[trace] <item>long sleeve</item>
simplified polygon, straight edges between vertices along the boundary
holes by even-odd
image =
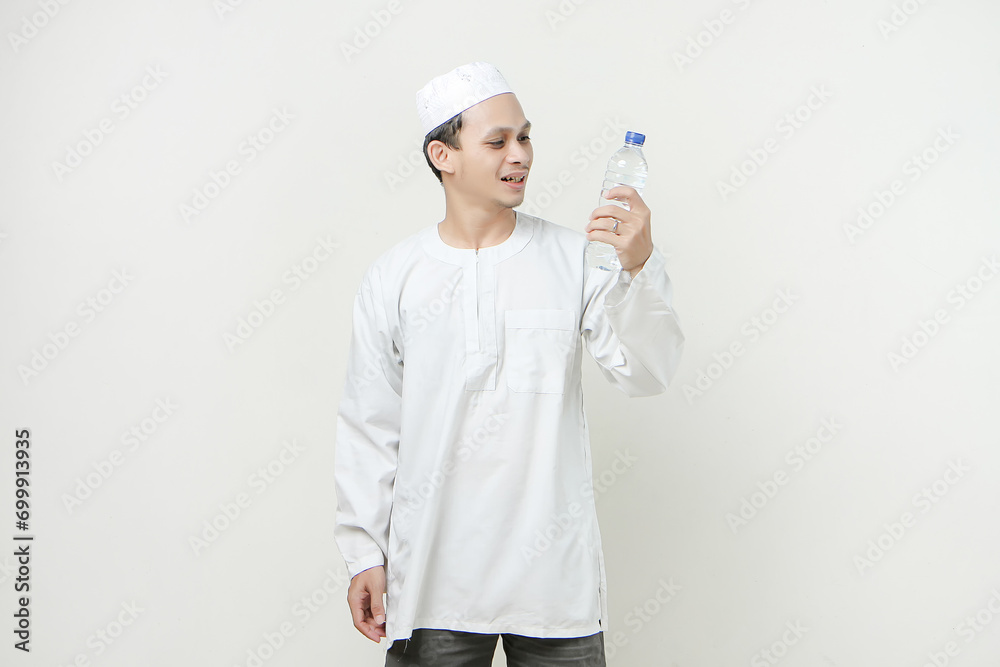
[[[655,395],[664,392],[677,370],[683,348],[684,338],[677,315],[672,308],[672,286],[665,269],[665,256],[655,247],[643,267],[633,278],[621,268],[611,274],[595,269],[588,274],[584,310],[581,327],[586,346],[608,380],[619,389],[631,397]]]
[[[346,379],[337,419],[337,437],[334,478],[338,504],[334,535],[352,578],[365,569],[384,564],[388,548],[389,523],[400,436],[401,403],[403,368],[402,357],[391,336],[387,320],[379,272],[371,269],[365,273],[355,297],[352,335],[347,364]]]

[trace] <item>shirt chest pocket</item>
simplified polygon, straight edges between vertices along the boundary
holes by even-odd
[[[508,389],[518,392],[547,393],[565,393],[569,374],[579,339],[573,311],[561,309],[516,309],[505,311],[505,340],[504,359]]]

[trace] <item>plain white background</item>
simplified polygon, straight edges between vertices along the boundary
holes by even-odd
[[[32,653],[20,654],[6,630],[1,662],[12,665],[379,665],[384,651],[353,629],[345,600],[344,564],[332,538],[335,503],[331,472],[354,294],[363,269],[385,248],[443,217],[443,192],[423,161],[413,94],[430,78],[474,59],[498,65],[533,123],[534,164],[524,209],[581,232],[597,201],[605,163],[628,129],[645,132],[654,243],[665,253],[687,344],[674,385],[662,396],[630,400],[609,386],[589,359],[584,378],[610,590],[608,649],[611,665],[923,665],[934,659],[965,667],[993,665],[1000,650],[998,386],[1000,281],[991,267],[998,250],[999,10],[992,2],[570,2],[278,2],[68,3],[16,0],[1,10],[0,329],[1,538],[0,607],[9,629],[15,608],[13,473],[15,428],[32,430]]]

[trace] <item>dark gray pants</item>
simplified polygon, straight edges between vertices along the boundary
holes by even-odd
[[[396,640],[387,651],[386,666],[427,667],[491,667],[499,635],[502,639],[508,667],[547,667],[551,666],[606,667],[603,631],[585,637],[563,638],[540,638],[511,634],[489,634],[420,628],[414,630],[410,639]]]

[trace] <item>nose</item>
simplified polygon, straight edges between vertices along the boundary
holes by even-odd
[[[521,164],[525,166],[530,166],[531,156],[526,146],[519,142],[516,142],[512,147],[508,155],[508,161],[514,164]]]

